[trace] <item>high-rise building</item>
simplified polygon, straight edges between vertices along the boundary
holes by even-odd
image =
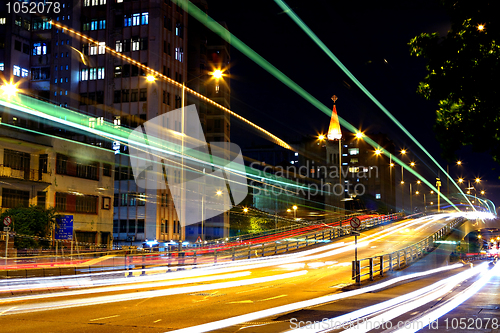
[[[152,81],[143,65],[203,94],[226,107],[230,108],[230,90],[227,66],[230,60],[229,46],[193,19],[188,27],[188,14],[171,1],[85,0],[81,1],[61,1],[58,10],[46,15],[22,14],[11,13],[0,18],[0,70],[5,79],[22,83],[18,86],[27,93],[65,108],[89,115],[88,127],[94,128],[104,121],[113,123],[117,128],[135,128],[150,119],[181,107],[183,90],[180,86],[158,78]],[[134,181],[127,146],[122,143],[115,157],[114,172],[114,200],[113,233],[116,240],[151,240],[166,241],[184,239],[196,239],[200,233],[198,228],[191,228],[188,235],[179,220],[169,190],[140,189]],[[229,142],[230,130],[229,115],[221,110],[197,101],[186,93],[185,105],[196,103],[207,141]],[[229,216],[225,214],[207,221],[206,239],[223,237],[228,234]],[[111,149],[112,142],[90,134],[61,133],[45,125],[44,131],[53,131],[80,141]],[[180,131],[180,119],[169,124],[171,130]],[[218,69],[225,73],[218,79],[209,74]],[[10,115],[2,115],[4,122],[14,122]],[[206,11],[207,4],[199,1],[198,6]],[[18,116],[15,121],[23,122]]]

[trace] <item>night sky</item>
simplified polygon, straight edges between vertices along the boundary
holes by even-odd
[[[329,0],[309,1],[288,0],[287,3],[367,89],[379,100],[446,169],[446,161],[440,158],[441,150],[433,132],[437,101],[428,101],[416,94],[417,85],[425,76],[425,60],[409,56],[409,40],[422,32],[437,32],[444,36],[450,27],[449,17],[437,1],[428,0],[394,1],[333,1]],[[226,22],[231,32],[312,95],[328,106],[332,106],[331,96],[335,94],[339,99],[336,104],[339,115],[355,126],[368,133],[385,133],[395,142],[398,149],[405,148],[412,152],[405,161],[417,161],[417,171],[424,174],[432,183],[438,169],[410,140],[273,1],[244,2],[231,0],[208,0],[210,16],[216,20]],[[231,109],[288,142],[299,138],[303,135],[314,135],[327,130],[329,118],[233,47],[231,53],[231,84],[232,92]],[[488,154],[475,153],[466,147],[457,153],[457,158],[463,161],[463,166],[459,168],[450,163],[450,174],[456,179],[461,176],[468,180],[478,176],[483,180],[481,188],[487,190],[487,195],[496,205],[500,204],[500,189],[497,166]],[[233,120],[231,140],[243,147],[260,142],[256,135],[254,140],[247,135],[251,129]]]

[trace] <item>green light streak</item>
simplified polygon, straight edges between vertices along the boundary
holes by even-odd
[[[173,0],[176,4],[180,6],[188,13],[245,55],[299,95],[328,116],[331,116],[332,110],[310,94],[270,63],[239,39],[218,23],[197,7],[187,0]],[[401,165],[431,188],[437,192],[456,209],[459,210],[456,206],[430,183],[412,169],[407,166],[401,160],[394,158],[397,163]],[[353,133],[357,133],[357,128],[339,116],[339,121],[342,126]],[[364,137],[365,141],[374,147],[378,147],[377,143],[369,138]],[[383,150],[383,153],[387,156],[391,155],[387,151]],[[418,145],[429,155],[419,143]],[[383,109],[383,106],[377,102]]]
[[[283,0],[275,0],[279,7],[303,30],[343,71],[379,108],[423,151],[436,165],[452,182],[472,206],[472,204],[468,199],[454,180],[439,164],[433,157],[413,136],[379,101],[372,95],[342,63],[320,39],[316,35],[295,13]],[[443,198],[447,199],[443,194]]]

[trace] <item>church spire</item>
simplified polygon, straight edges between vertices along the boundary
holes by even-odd
[[[336,95],[332,95],[332,99],[334,102],[331,119],[327,136],[328,140],[338,140],[342,139],[342,134],[339,122],[335,104],[336,100],[338,99]]]

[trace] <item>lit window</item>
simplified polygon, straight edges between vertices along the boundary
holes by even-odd
[[[88,69],[82,69],[81,74],[81,81],[85,81],[88,80],[88,76],[89,72]]]
[[[348,150],[349,154],[350,155],[358,155],[359,153],[359,148],[351,148]]]
[[[106,29],[106,20],[100,20],[99,23],[99,29],[102,30]]]
[[[6,22],[6,18],[0,18],[0,25],[4,25]]]
[[[182,32],[182,27],[181,23],[177,23],[176,26],[175,31],[175,35],[181,37],[182,37],[183,33]]]
[[[63,81],[63,78],[60,78],[60,83],[64,82]]]
[[[118,52],[122,52],[123,48],[123,44],[122,41],[116,41],[115,44],[115,51]]]
[[[140,15],[138,12],[137,14],[133,14],[132,17],[132,26],[136,26],[140,24]]]
[[[377,193],[375,197],[377,198],[375,199],[381,199],[381,194],[379,194]]]
[[[293,155],[298,156],[299,155],[298,152],[294,152],[296,153]]]
[[[175,59],[181,62],[183,62],[183,50],[182,48],[176,47],[175,50]]]
[[[354,173],[360,172],[359,171],[359,167],[349,167],[349,172]]]
[[[105,54],[105,42],[100,42],[98,48],[98,53],[101,54]]]
[[[116,0],[116,3],[123,3],[123,0]]]
[[[5,66],[4,63],[0,63],[0,71],[4,71]]]
[[[20,68],[19,66],[15,65],[13,67],[13,75],[15,76],[19,76],[21,75]]]
[[[89,6],[90,6],[90,0],[83,0],[83,5],[84,7]]]
[[[106,0],[99,0],[99,4],[101,5],[105,5],[106,4]]]
[[[146,11],[146,13],[142,13],[141,18],[141,24],[143,25],[147,25],[149,20],[149,15]]]
[[[217,85],[215,87],[215,93],[219,93],[220,87],[221,86]]]
[[[136,39],[132,39],[132,51],[135,51],[140,50],[140,38],[134,38]]]
[[[97,73],[98,73],[97,75],[97,79],[104,79],[105,73],[104,67],[99,67]]]
[[[30,72],[26,69],[22,68],[21,75],[23,77],[27,77],[29,73]]]
[[[43,55],[47,54],[47,48],[46,43],[42,43],[40,42],[38,43],[34,43],[33,46],[32,55]]]
[[[89,50],[90,48],[89,53],[91,55],[96,55],[97,53],[97,45],[93,44],[91,46],[90,44]]]
[[[124,27],[127,27],[132,25],[132,20],[131,16],[125,15],[124,16]]]
[[[115,127],[119,127],[121,125],[121,121],[120,116],[115,116],[114,121],[114,125]]]
[[[89,80],[95,80],[96,78],[96,68],[90,68],[89,72],[90,72],[89,76]]]

